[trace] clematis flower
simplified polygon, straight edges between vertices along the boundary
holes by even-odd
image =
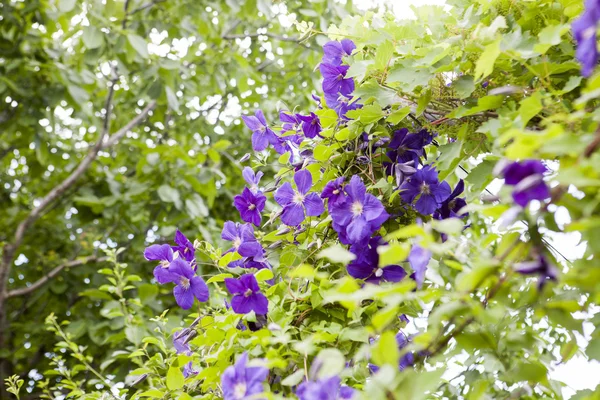
[[[347,111],[358,109],[363,106],[357,102],[361,99],[359,99],[352,101],[352,94],[344,95],[337,93],[325,93],[325,100],[328,107],[335,110],[340,120],[345,121],[350,120],[346,115]]]
[[[557,281],[558,273],[558,269],[554,265],[550,263],[544,255],[539,255],[536,260],[527,262],[520,263],[515,265],[515,270],[519,273],[525,275],[536,275],[539,277],[538,284],[538,288],[541,290],[548,280]]]
[[[241,195],[236,195],[234,198],[234,205],[240,213],[241,219],[245,222],[251,223],[257,226],[260,226],[261,220],[261,213],[265,207],[266,197],[260,192],[254,193],[246,187],[243,191]]]
[[[323,213],[324,209],[323,201],[317,193],[308,193],[312,186],[312,176],[310,172],[306,170],[300,170],[294,176],[297,190],[294,190],[289,182],[284,183],[277,191],[274,196],[277,203],[283,207],[283,212],[281,216],[282,222],[289,226],[296,226],[303,222],[306,216],[317,216]]]
[[[177,251],[185,260],[195,265],[195,250],[193,244],[182,232],[177,229],[174,240],[177,246],[172,246],[173,252]]]
[[[423,135],[412,133],[411,134],[407,128],[403,128],[394,132],[388,147],[391,149],[386,154],[394,163],[401,163],[412,162],[417,166],[420,162],[420,158],[423,153],[424,140]]]
[[[262,110],[257,110],[254,116],[242,116],[242,118],[247,127],[252,130],[252,145],[254,151],[263,151],[268,147],[269,143],[273,144],[276,143],[278,138],[272,130],[268,126]]]
[[[340,235],[340,239],[347,244],[354,244],[362,242],[374,232],[388,219],[389,215],[379,200],[374,196],[368,193],[364,184],[359,176],[354,175],[345,189],[347,196],[346,200],[342,203],[333,205],[330,212],[334,223],[333,227]]]
[[[182,308],[186,310],[191,308],[195,298],[202,302],[209,300],[209,291],[207,285],[200,276],[196,276],[194,271],[187,261],[181,258],[175,258],[171,263],[169,268],[164,268],[160,270],[160,279],[157,278],[157,281],[167,283],[176,283],[173,291],[177,304]]]
[[[159,261],[160,263],[155,268],[153,272],[155,278],[159,284],[163,284],[168,282],[163,280],[163,270],[168,270],[173,259],[174,254],[171,246],[167,244],[160,245],[156,244],[148,247],[144,250],[144,256],[146,260],[153,261]]]
[[[248,357],[247,352],[243,354],[234,365],[227,368],[223,373],[221,377],[221,385],[223,392],[223,400],[240,400],[253,398],[257,395],[264,392],[263,383],[268,376],[269,370],[264,367],[247,367]]]
[[[231,241],[234,246],[225,252],[226,253],[236,251],[243,257],[253,257],[262,258],[264,250],[255,237],[252,225],[235,223],[231,221],[226,221],[221,236],[223,240]]]
[[[309,116],[303,116],[297,113],[297,117],[301,122],[301,127],[305,137],[310,138],[314,138],[320,134],[321,130],[321,126],[319,118],[315,113],[311,112]]]
[[[260,290],[256,279],[253,274],[244,274],[239,279],[229,278],[225,278],[225,284],[229,292],[234,295],[231,301],[231,306],[234,311],[239,314],[246,314],[253,311],[258,315],[265,315],[268,311],[268,300]]]
[[[264,175],[262,171],[260,171],[255,174],[251,167],[245,167],[242,172],[242,176],[247,183],[251,192],[255,194],[259,192],[259,187],[260,181],[263,175]]]
[[[525,160],[524,161],[511,163],[504,167],[502,172],[505,179],[505,183],[509,185],[514,185],[512,196],[515,203],[525,208],[529,201],[534,200],[544,201],[550,197],[550,191],[543,179],[543,174],[548,170],[540,160]]]
[[[582,66],[582,75],[589,78],[598,62],[597,35],[597,25],[600,20],[600,8],[596,0],[586,0],[585,5],[585,10],[579,18],[572,23],[573,34],[577,43],[576,57]]]
[[[340,205],[346,200],[346,196],[343,189],[344,177],[339,177],[327,183],[323,189],[320,197],[324,199],[328,199],[328,208],[331,213],[331,208],[336,205]]]
[[[346,74],[350,66],[341,65],[339,66],[328,64],[320,63],[320,69],[323,79],[322,87],[325,94],[333,96],[337,96],[339,93],[347,97],[351,97],[351,93],[354,91],[355,85],[353,78],[346,78]]]
[[[296,114],[294,114],[288,111],[282,110],[280,113],[280,120],[283,124],[282,125],[282,132],[293,131],[297,130],[301,122]]]
[[[389,265],[382,268],[379,267],[379,253],[376,251],[378,246],[386,244],[379,235],[370,239],[367,246],[352,245],[349,250],[356,255],[356,259],[351,262],[347,267],[348,274],[355,278],[364,280],[371,283],[378,284],[382,281],[395,282],[401,281],[406,275],[405,269],[398,265]]]
[[[355,390],[347,386],[341,385],[341,381],[339,377],[333,376],[329,378],[325,378],[315,381],[306,381],[300,384],[296,390],[296,394],[300,400],[336,400],[341,399],[345,400],[354,398]]]
[[[444,181],[440,183],[438,180],[438,175],[434,167],[428,165],[417,171],[399,187],[401,191],[400,195],[403,200],[409,203],[413,203],[417,199],[414,205],[417,211],[424,215],[432,214],[450,196],[451,192],[449,184]]]
[[[330,41],[326,43],[323,47],[324,54],[321,62],[334,65],[341,65],[343,56],[351,55],[356,46],[352,40],[348,39],[344,39],[340,42],[336,41]]]
[[[184,354],[190,356],[193,354],[189,345],[186,341],[192,331],[190,330],[186,333],[182,335],[182,330],[179,330],[174,334],[173,339],[173,344],[176,350],[177,354]],[[192,360],[185,365],[183,370],[183,374],[185,378],[193,374],[198,374],[199,371],[194,370],[193,367]]]
[[[414,273],[410,276],[415,280],[419,289],[421,288],[425,278],[427,267],[432,255],[430,251],[423,248],[416,244],[411,248],[411,250],[408,257],[408,261]]]
[[[457,197],[464,192],[464,181],[461,179],[449,197],[444,201],[442,203],[438,210],[433,214],[433,217],[439,220],[450,218],[463,218],[467,216],[467,213],[459,215],[458,213],[462,208],[466,206],[466,201],[462,198]]]

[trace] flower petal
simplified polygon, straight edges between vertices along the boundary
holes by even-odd
[[[285,206],[292,202],[294,197],[294,190],[289,182],[285,182],[275,193],[274,197],[277,203],[282,206]]]
[[[180,279],[180,275],[177,274],[170,271],[169,268],[165,268],[159,265],[154,269],[153,273],[156,280],[159,284],[162,284],[178,282]]]
[[[306,216],[316,216],[321,215],[324,211],[324,206],[323,201],[318,194],[313,192],[307,195],[304,200],[304,205],[306,209]]]
[[[300,170],[294,175],[294,179],[296,186],[298,190],[301,194],[305,194],[311,189],[312,185],[312,177],[311,173],[307,170]]]
[[[249,298],[241,294],[236,294],[231,301],[231,306],[235,313],[240,314],[246,314],[252,311],[252,303]]]
[[[290,203],[284,207],[283,212],[281,216],[281,221],[285,224],[289,226],[296,226],[303,222],[305,218],[304,210],[302,206],[294,203]]]
[[[190,289],[195,297],[201,302],[206,302],[209,298],[209,290],[207,285],[202,278],[198,276],[194,276],[190,281]]]
[[[264,150],[268,147],[269,143],[269,136],[265,133],[267,132],[261,132],[257,131],[252,134],[252,146],[254,151],[262,151]]]
[[[179,257],[179,258],[174,259],[171,263],[169,267],[170,272],[171,272],[184,277],[190,279],[194,276],[194,272],[190,264],[183,259]]]
[[[193,306],[194,300],[194,295],[190,289],[185,289],[181,286],[178,285],[174,287],[173,292],[175,299],[177,303],[181,308],[185,310],[189,309]]]
[[[244,293],[246,289],[241,281],[237,279],[231,278],[225,278],[224,281],[226,287],[230,294],[240,294]]]
[[[254,116],[242,116],[242,119],[248,128],[254,131],[260,130],[263,126],[258,119]]]
[[[148,247],[144,250],[144,256],[146,260],[155,261],[172,261],[173,257],[173,253],[172,249],[170,245],[166,244],[158,245],[160,244],[156,244]]]
[[[407,274],[405,270],[401,266],[397,265],[391,265],[383,268],[383,273],[382,278],[389,282],[398,282],[405,278]]]
[[[238,228],[234,222],[230,221],[225,221],[221,236],[222,239],[228,241],[234,241],[235,239],[239,237]]]
[[[264,315],[268,313],[268,301],[265,295],[259,292],[249,296],[252,309],[257,315]]]
[[[424,215],[429,215],[433,213],[437,209],[439,205],[433,196],[429,195],[422,194],[419,198],[415,204],[415,207],[418,212]]]
[[[354,243],[360,242],[361,240],[370,235],[369,225],[363,216],[359,216],[354,218],[351,223],[347,226],[346,230],[349,240]]]
[[[358,175],[354,175],[351,179],[349,184],[345,188],[346,191],[350,198],[352,202],[359,201],[363,204],[366,193],[366,188],[360,177]]]

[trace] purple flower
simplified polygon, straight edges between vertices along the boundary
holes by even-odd
[[[159,265],[155,267],[153,274],[158,283],[161,284],[168,283],[165,281],[163,281],[163,270],[168,270],[173,259],[173,251],[171,246],[166,244],[160,245],[156,244],[150,246],[146,248],[144,252],[144,256],[147,260],[152,261],[160,261]]]
[[[242,194],[234,197],[234,205],[240,213],[241,219],[245,222],[251,223],[257,226],[260,226],[261,220],[261,212],[265,209],[266,196],[259,192],[255,194],[249,188],[244,188]]]
[[[321,63],[320,66],[321,73],[324,79],[322,85],[323,90],[326,95],[337,96],[339,93],[347,97],[351,97],[351,93],[354,91],[355,85],[353,79],[345,77],[350,66],[341,65],[339,66]]]
[[[176,350],[177,354],[184,354],[190,356],[193,354],[189,345],[186,341],[192,331],[190,329],[187,333],[181,334],[183,330],[179,330],[174,334],[173,339],[173,344]],[[198,374],[198,371],[194,370],[192,362],[190,361],[184,366],[183,373],[185,378],[193,374]]]
[[[350,251],[356,255],[356,259],[347,266],[347,270],[350,275],[355,278],[364,280],[371,283],[378,284],[382,281],[395,282],[401,281],[406,275],[405,269],[398,265],[390,265],[380,268],[379,265],[379,254],[376,247],[386,244],[382,240],[380,236],[375,236],[370,239],[367,246],[363,246],[355,245],[351,246]]]
[[[394,132],[388,147],[392,149],[385,154],[394,162],[403,163],[413,161],[415,165],[419,165],[419,158],[423,153],[424,139],[423,135],[416,133],[409,133],[408,128],[403,128]]]
[[[261,293],[256,279],[253,274],[244,274],[239,279],[229,278],[225,278],[225,284],[229,292],[234,295],[231,301],[231,306],[236,313],[241,314],[246,314],[253,311],[258,315],[265,315],[268,311],[268,299]]]
[[[264,150],[268,147],[269,143],[274,144],[276,143],[278,138],[272,130],[268,126],[262,110],[257,110],[254,116],[242,116],[242,118],[248,128],[252,130],[252,145],[254,151],[260,151]]]
[[[197,276],[191,266],[186,261],[181,258],[175,258],[171,263],[169,267],[160,269],[158,277],[155,269],[155,275],[160,283],[176,283],[173,291],[177,304],[182,308],[186,310],[191,308],[195,297],[201,302],[207,301],[209,297],[209,291],[207,285],[201,277]]]
[[[520,263],[515,265],[515,270],[519,273],[525,275],[537,275],[539,278],[538,284],[538,288],[541,290],[547,281],[548,280],[557,281],[558,271],[556,267],[552,264],[548,262],[547,258],[543,255],[539,255],[536,260],[527,262]]]
[[[399,187],[401,191],[400,195],[405,202],[412,203],[417,199],[414,205],[418,212],[424,215],[432,214],[451,194],[450,185],[446,182],[438,182],[438,174],[434,167],[428,165],[417,171]]]
[[[331,211],[332,206],[340,205],[346,200],[346,196],[343,189],[344,177],[339,177],[327,183],[323,189],[320,197],[324,199],[328,199],[328,209]]]
[[[231,221],[226,221],[221,236],[223,240],[232,241],[233,247],[225,252],[226,253],[236,251],[243,257],[253,257],[262,258],[264,250],[255,237],[252,225],[235,223]]]
[[[540,160],[525,160],[521,162],[514,162],[504,167],[503,172],[506,184],[515,186],[512,193],[513,200],[523,208],[532,200],[536,200],[543,201],[550,197],[550,191],[543,179],[543,174],[548,170]]]
[[[354,175],[345,189],[347,197],[343,203],[332,205],[331,214],[333,221],[333,226],[340,236],[340,240],[347,244],[352,244],[361,243],[380,227],[388,218],[389,216],[382,204],[376,197],[366,192],[366,187],[359,176]]]
[[[241,400],[251,398],[256,395],[264,392],[263,383],[268,376],[269,370],[264,367],[247,367],[248,357],[247,353],[244,353],[233,366],[228,367],[223,373],[221,377],[221,384],[223,392],[223,400]]]
[[[296,114],[290,113],[289,111],[281,110],[280,113],[280,121],[283,122],[282,128],[282,132],[292,131],[296,131],[301,122]]]
[[[415,280],[419,289],[421,288],[425,278],[425,274],[427,269],[427,266],[431,258],[431,252],[415,244],[411,249],[408,258],[409,263],[414,273],[410,276]]]
[[[320,134],[321,130],[321,126],[320,121],[318,117],[315,113],[311,112],[309,116],[304,116],[297,114],[298,119],[302,122],[301,127],[305,137],[310,138],[314,138]]]
[[[300,384],[296,390],[296,394],[300,400],[325,400],[352,399],[355,393],[354,389],[346,386],[342,386],[340,378],[336,376],[333,376],[329,378],[325,378],[315,381],[306,381]]]
[[[402,371],[414,364],[414,354],[411,352],[409,352],[400,357],[398,365],[398,370]],[[404,349],[410,342],[410,337],[406,336],[402,331],[399,331],[395,337],[398,348],[400,350]],[[379,367],[373,364],[369,364],[369,368],[373,374],[378,371]]]
[[[597,0],[587,0],[585,3],[585,11],[572,25],[573,33],[577,44],[576,57],[582,66],[582,75],[588,77],[591,75],[598,61],[597,36],[597,25],[600,18],[600,7]]]
[[[195,250],[192,242],[181,232],[177,228],[175,236],[174,241],[177,245],[172,247],[173,251],[177,251],[185,260],[195,265]]]
[[[461,179],[449,197],[443,202],[439,208],[433,215],[433,217],[440,220],[450,218],[463,218],[469,214],[463,214],[459,215],[458,213],[462,208],[466,206],[466,201],[462,198],[457,197],[464,192],[464,181]]]
[[[242,172],[242,176],[247,183],[252,193],[259,193],[259,186],[258,186],[263,175],[262,170],[255,174],[251,167],[245,167]]]
[[[289,226],[296,226],[303,222],[306,216],[317,216],[323,213],[324,209],[323,201],[317,193],[308,193],[312,186],[312,176],[310,172],[306,170],[300,170],[294,176],[297,190],[294,190],[289,182],[284,183],[277,191],[274,196],[277,203],[283,207],[283,212],[281,216],[282,222]]]
[[[341,65],[342,57],[347,55],[351,55],[352,51],[357,48],[351,39],[344,39],[340,42],[336,41],[331,41],[327,43],[323,46],[324,55],[322,61],[324,63],[335,65]]]

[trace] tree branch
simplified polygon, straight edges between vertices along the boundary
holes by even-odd
[[[132,15],[142,11],[151,7],[157,4],[162,3],[167,1],[165,0],[154,0],[150,2],[135,9],[128,13],[130,15]]]
[[[6,294],[6,298],[26,295],[31,293],[39,288],[45,284],[61,272],[64,268],[71,268],[95,262],[102,262],[108,260],[108,257],[99,257],[92,256],[84,258],[70,261],[56,267],[44,276],[36,281],[32,284],[30,286],[12,290]]]
[[[143,121],[149,112],[155,107],[157,103],[156,101],[152,101],[143,109],[141,113],[128,122],[125,126],[118,131],[112,135],[102,144],[101,148],[104,149],[112,146],[116,144],[125,134],[136,126]]]

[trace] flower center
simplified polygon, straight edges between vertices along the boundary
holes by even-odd
[[[456,199],[451,200],[448,204],[448,208],[452,210],[456,205]]]
[[[233,247],[236,249],[238,249],[241,244],[242,243],[241,238],[237,237],[233,240]]]
[[[248,207],[249,210],[254,210],[256,208],[255,204],[250,204]]]
[[[248,288],[250,289],[248,289],[244,292],[244,296],[247,297],[251,296],[253,293],[252,289]]]
[[[351,208],[352,214],[356,217],[362,215],[363,211],[363,205],[358,201],[357,201],[353,203]]]
[[[339,189],[335,189],[333,192],[334,195],[337,195],[341,192],[340,191]]]
[[[336,78],[337,81],[341,81],[343,79],[343,75],[341,74],[339,74]]]
[[[189,279],[185,277],[181,277],[180,280],[180,286],[182,286],[185,290],[189,289],[190,285],[190,281]]]
[[[243,382],[238,382],[234,387],[234,397],[237,399],[243,399],[246,395],[246,384]]]
[[[423,182],[421,185],[421,193],[427,195],[431,194],[431,191],[429,185],[427,183]]]
[[[380,278],[383,274],[383,270],[381,268],[377,268],[374,273],[377,278]]]
[[[166,268],[168,268],[170,264],[171,263],[167,260],[161,260],[160,263],[161,267]]]
[[[301,205],[304,201],[304,195],[296,191],[293,198],[293,202],[296,204]]]

